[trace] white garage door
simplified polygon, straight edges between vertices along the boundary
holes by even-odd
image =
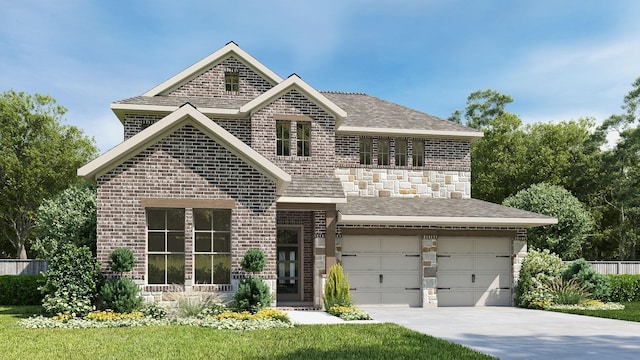
[[[438,236],[437,270],[438,292],[438,306],[511,306],[511,255],[510,238],[506,237],[474,237],[452,236]]]
[[[392,306],[421,306],[421,282],[419,277],[421,261],[420,257],[419,238],[415,236],[358,236],[352,235],[342,237],[342,265],[348,277],[355,305]]]

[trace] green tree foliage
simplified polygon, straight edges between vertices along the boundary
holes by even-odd
[[[109,265],[113,272],[120,273],[128,272],[132,270],[136,262],[135,256],[131,249],[127,248],[117,248],[111,252],[109,256]]]
[[[79,246],[88,246],[95,256],[96,250],[96,190],[94,185],[86,182],[80,182],[44,201],[37,211],[37,222],[39,239],[35,248],[41,257],[47,257],[47,253],[55,250],[60,243],[71,242]]]
[[[0,181],[1,185],[0,190],[0,231],[2,231],[0,241],[11,244],[14,256],[27,259],[27,249],[33,237],[33,231],[36,225],[36,212],[42,201],[63,190],[77,181],[76,169],[96,156],[97,150],[92,139],[87,138],[78,127],[61,124],[66,109],[56,103],[52,97],[38,94],[30,95],[22,92],[8,91],[0,94]]]
[[[97,295],[98,287],[102,281],[102,276],[100,270],[100,265],[87,247],[78,247],[72,243],[64,243],[47,259],[50,269],[44,274],[45,282],[41,289],[44,295],[43,307],[47,313],[54,315],[59,313],[77,316],[83,316],[93,310],[93,305]]]
[[[520,191],[515,195],[506,199],[503,203],[504,205],[534,212],[558,218],[558,224],[532,228],[528,230],[528,244],[531,248],[548,249],[566,260],[576,259],[581,253],[581,248],[593,226],[593,221],[589,213],[578,199],[565,189],[559,186],[544,183],[532,185],[529,189]]]
[[[122,313],[128,313],[139,309],[142,305],[143,299],[139,296],[140,288],[131,279],[122,277],[122,273],[127,272],[132,270],[136,261],[135,256],[131,250],[127,248],[117,248],[108,255],[110,259],[109,264],[112,271],[120,274],[119,277],[110,279],[106,283],[102,288],[100,294],[101,301],[104,308],[113,310]]]
[[[592,269],[591,264],[582,258],[571,262],[565,268],[562,273],[562,278],[565,280],[573,280],[585,287],[593,297],[593,298],[604,301],[608,300],[610,293],[609,279],[604,275],[597,273]]]
[[[326,311],[336,305],[341,306],[352,306],[352,299],[350,294],[348,278],[344,273],[341,264],[336,264],[331,267],[325,283],[323,300]]]
[[[513,102],[513,98],[507,95],[503,94],[491,89],[484,90],[478,90],[471,93],[468,98],[465,110],[465,115],[466,125],[473,128],[481,129],[487,126],[490,121],[496,119],[505,113],[505,108],[507,104]]]
[[[262,250],[252,248],[247,250],[241,262],[242,269],[246,272],[253,273],[257,273],[263,271],[266,264],[266,260],[264,254]]]
[[[255,313],[271,304],[274,300],[269,287],[261,278],[253,276],[249,278],[241,280],[239,284],[238,289],[234,295],[235,308],[240,311],[247,311]],[[266,263],[264,252],[258,249],[248,249],[241,262],[241,267],[245,272],[254,274],[262,271]]]
[[[539,308],[543,302],[552,300],[551,295],[547,288],[547,284],[558,278],[561,274],[563,266],[562,259],[548,250],[542,250],[530,249],[522,264],[516,289],[516,306],[528,308],[530,307]]]

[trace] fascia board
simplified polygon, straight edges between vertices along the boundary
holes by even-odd
[[[111,109],[123,124],[124,122],[124,114],[128,112],[142,112],[165,113],[171,113],[177,110],[180,106],[154,105],[130,104],[111,103]],[[212,108],[197,108],[201,113],[211,115],[216,115],[234,117],[238,117],[243,116],[238,109]]]
[[[294,88],[301,91],[304,94],[317,102],[328,111],[333,114],[339,119],[346,119],[347,113],[323,95],[309,85],[296,75],[293,75],[261,95],[240,107],[240,112],[244,114],[249,114],[254,113],[281,95]]]
[[[377,224],[384,225],[424,225],[447,226],[498,226],[521,227],[532,227],[556,224],[558,219],[552,218],[500,218],[478,217],[448,217],[426,216],[393,216],[371,215],[347,215],[339,214],[339,223],[354,225],[373,225]]]
[[[386,135],[409,136],[419,136],[445,138],[460,138],[477,140],[484,136],[483,132],[465,131],[437,130],[415,129],[382,128],[348,126],[341,126],[335,131],[339,134],[366,135]]]
[[[298,203],[321,204],[338,204],[347,203],[347,198],[345,197],[340,198],[320,197],[295,197],[281,196],[277,199],[277,203]]]
[[[252,67],[258,72],[268,78],[272,83],[276,84],[282,82],[282,78],[265,66],[234,43],[230,42],[222,48],[218,50],[194,64],[190,66],[174,76],[143,94],[145,96],[155,96],[173,88],[179,84],[191,78],[202,71],[216,63],[234,54]]]

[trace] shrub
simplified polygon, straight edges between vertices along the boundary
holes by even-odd
[[[262,272],[266,264],[266,260],[263,251],[258,249],[248,249],[245,254],[241,262],[241,267],[245,272],[254,273]]]
[[[0,305],[38,305],[42,303],[43,295],[38,288],[44,284],[44,277],[41,275],[4,275],[0,277]]]
[[[143,313],[138,311],[134,312],[124,313],[115,312],[111,310],[107,310],[105,311],[94,311],[84,316],[84,320],[105,321],[110,321],[126,319],[141,319],[145,316]]]
[[[117,248],[111,252],[110,257],[109,265],[113,272],[120,273],[132,271],[136,261],[135,256],[131,250],[127,248]]]
[[[238,311],[247,311],[251,313],[255,313],[271,304],[273,300],[270,289],[261,278],[252,278],[250,279],[243,279],[240,283],[234,297],[235,306]]]
[[[143,299],[139,296],[140,288],[131,279],[125,278],[115,278],[109,280],[103,287],[101,292],[102,306],[106,309],[111,309],[121,313],[129,313],[141,308]]]
[[[591,295],[588,291],[588,289],[585,285],[581,284],[574,279],[567,280],[561,279],[554,279],[548,283],[548,290],[553,299],[553,303],[563,305],[574,305],[579,304],[589,299]]]
[[[353,320],[372,320],[369,314],[353,306],[345,306],[335,305],[326,311],[331,315],[339,317],[344,320],[350,321]]]
[[[219,320],[228,319],[239,320],[243,321],[258,320],[276,320],[289,323],[290,321],[287,314],[279,310],[271,308],[265,308],[255,313],[245,312],[247,311],[239,312],[225,311],[221,313],[214,316],[214,318]]]
[[[332,309],[331,308],[336,305],[343,306],[350,306],[352,303],[352,299],[350,295],[348,279],[344,273],[341,264],[335,264],[330,269],[328,277],[327,277],[324,289],[323,301],[326,310]]]
[[[165,308],[154,301],[150,301],[152,302],[147,302],[142,308],[142,312],[145,317],[149,317],[155,319],[163,319],[165,318],[167,314],[167,310]]]
[[[100,271],[100,265],[87,247],[78,247],[71,243],[60,244],[59,250],[51,254],[48,259],[49,269],[44,275],[45,284],[40,288],[44,295],[43,307],[46,312],[52,315],[59,313],[73,314],[75,316],[84,316],[93,310],[93,306],[102,278]]]
[[[168,294],[168,298],[173,301],[177,302],[177,306],[176,309],[179,315],[183,317],[204,317],[216,312],[222,305],[226,310],[226,306],[223,304],[219,295],[214,293],[196,292],[173,292]]]
[[[609,300],[617,302],[636,302],[640,301],[640,275],[634,275],[622,274],[620,275],[608,275],[610,290]]]
[[[548,283],[560,277],[563,265],[562,260],[555,254],[546,249],[541,251],[531,249],[523,262],[520,272],[518,283],[516,289],[516,304],[520,307],[538,307],[534,304],[551,302],[553,299],[547,288]]]
[[[588,292],[596,299],[601,300],[605,300],[609,298],[610,289],[609,280],[606,276],[596,273],[592,268],[590,263],[583,259],[578,259],[568,264],[562,274],[562,278],[565,280],[573,280],[585,287]]]

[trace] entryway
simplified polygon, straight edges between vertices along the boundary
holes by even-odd
[[[277,227],[277,299],[278,303],[297,302],[302,300],[302,268],[301,264],[302,254],[302,234],[301,227]]]

